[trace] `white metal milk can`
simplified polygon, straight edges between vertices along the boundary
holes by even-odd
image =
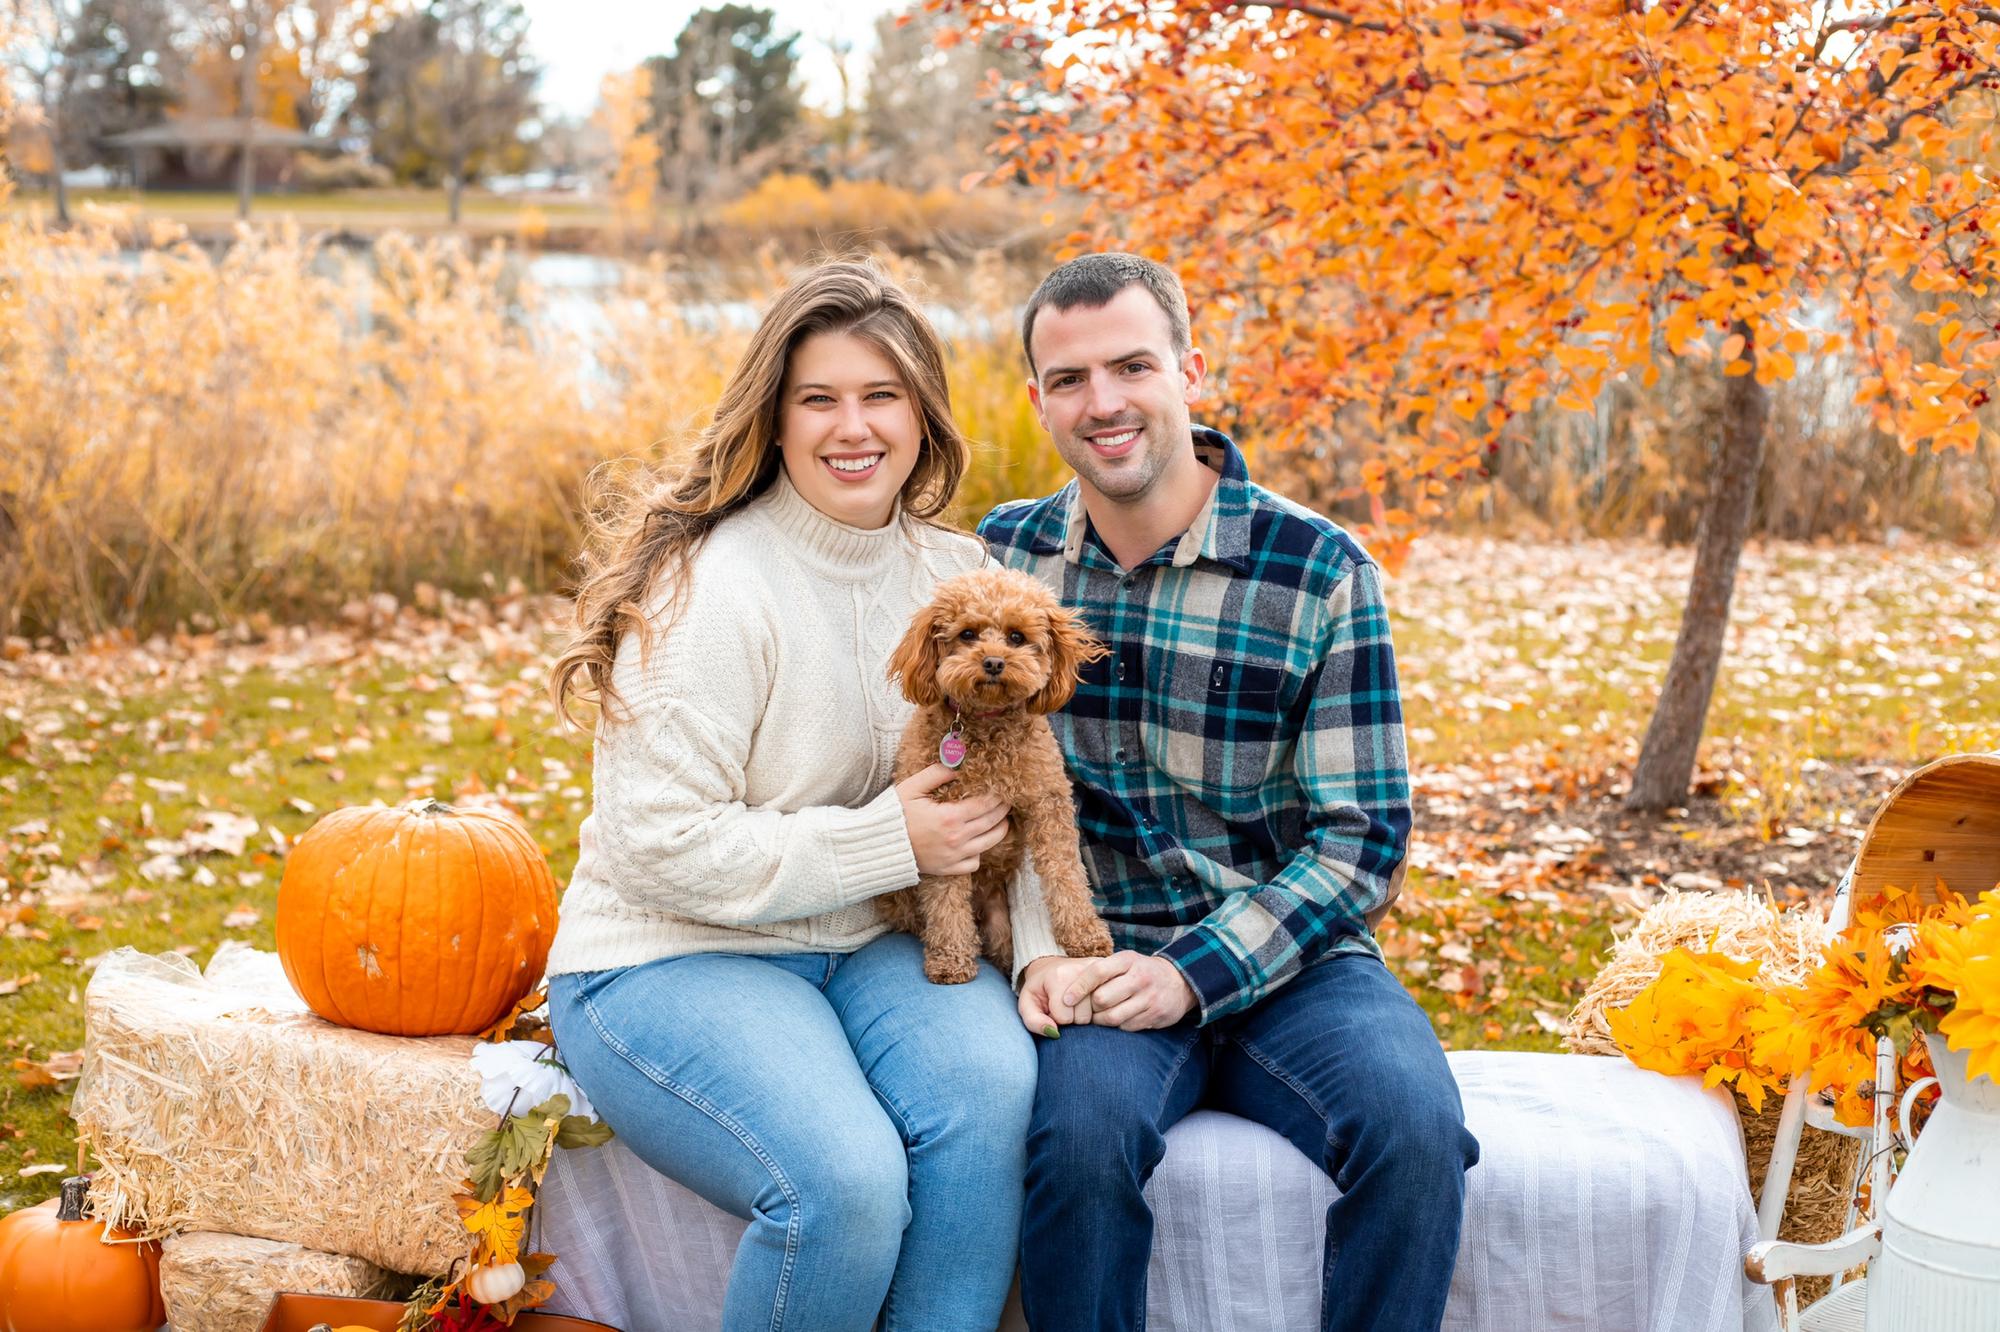
[[[2000,1085],[1987,1075],[1968,1082],[1969,1051],[1952,1053],[1941,1036],[1926,1035],[1941,1097],[1882,1205],[1882,1250],[1868,1265],[1866,1332],[2000,1332]],[[1901,1116],[1905,1123],[1921,1081],[1904,1093]]]

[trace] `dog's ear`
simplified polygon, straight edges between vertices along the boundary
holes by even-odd
[[[1026,706],[1031,713],[1044,714],[1060,709],[1072,698],[1083,666],[1109,655],[1109,650],[1091,634],[1082,617],[1070,608],[1055,607],[1048,610],[1050,642],[1050,676],[1047,684],[1029,699]]]
[[[939,636],[944,626],[944,607],[934,603],[920,610],[914,617],[905,635],[889,659],[887,673],[890,680],[900,680],[903,695],[919,708],[937,707],[943,702],[943,692],[936,677],[943,660]]]

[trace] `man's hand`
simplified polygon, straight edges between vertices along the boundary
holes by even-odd
[[[1052,1014],[1059,1014],[1063,1006],[1087,1015],[1076,1020],[1135,1032],[1172,1026],[1196,1006],[1198,998],[1177,967],[1164,958],[1128,950],[1103,958],[1085,960],[1073,973],[1067,973],[1061,990],[1053,992]]]
[[[1017,1007],[1025,1026],[1035,1034],[1052,1038],[1058,1036],[1058,1025],[1088,1024],[1093,1017],[1087,1000],[1079,1013],[1078,1006],[1061,1003],[1061,994],[1070,987],[1071,980],[1091,959],[1076,959],[1058,955],[1035,958],[1024,967]]]

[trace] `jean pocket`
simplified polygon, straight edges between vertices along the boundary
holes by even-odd
[[[549,1001],[551,1027],[556,1023],[555,1015],[558,1009],[580,1013],[583,1006],[632,968],[628,967],[616,967],[586,972],[567,972],[548,978],[546,987]]]

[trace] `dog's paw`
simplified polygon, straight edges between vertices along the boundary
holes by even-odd
[[[972,962],[934,957],[926,957],[924,968],[927,978],[935,984],[951,985],[968,983],[975,977],[977,970],[976,960]]]
[[[1093,928],[1087,931],[1075,946],[1065,950],[1071,957],[1109,957],[1114,951],[1114,946],[1107,929],[1101,922],[1093,922]]]

